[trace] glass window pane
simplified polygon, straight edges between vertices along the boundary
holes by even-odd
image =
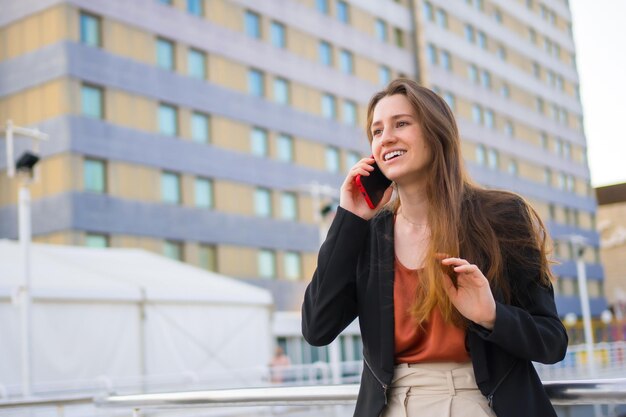
[[[518,165],[516,161],[515,160],[511,160],[509,163],[508,170],[509,174],[516,176],[518,175]]]
[[[191,131],[193,141],[200,143],[208,143],[210,139],[209,116],[199,113],[193,112],[191,121],[192,133]]]
[[[327,147],[325,155],[326,165],[326,169],[331,172],[336,173],[340,172],[340,165],[339,150],[334,147]]]
[[[433,8],[432,4],[430,2],[426,1],[425,3],[424,1],[424,12],[425,18],[429,21],[434,21],[434,17]]]
[[[486,151],[484,146],[483,145],[479,145],[476,149],[476,160],[479,165],[484,166],[486,162]]]
[[[287,80],[280,78],[274,79],[274,99],[277,103],[282,104],[289,104],[289,85]]]
[[[469,25],[465,25],[465,36],[467,41],[473,43],[475,42],[475,32],[473,26]]]
[[[452,93],[448,92],[445,92],[443,96],[444,99],[452,111],[456,110],[456,102],[455,97]]]
[[[198,263],[201,268],[211,271],[217,271],[217,251],[215,246],[209,245],[200,245],[198,249]]]
[[[350,101],[344,101],[343,110],[343,121],[347,124],[353,126],[357,126],[357,108],[355,103]]]
[[[328,42],[324,41],[320,41],[319,46],[319,52],[320,62],[324,65],[328,66],[332,66],[333,62],[332,55],[332,50],[331,46]]]
[[[100,160],[85,159],[83,164],[84,174],[84,189],[87,191],[102,193],[106,192],[106,171],[105,162]]]
[[[286,34],[285,27],[283,24],[276,22],[272,22],[271,27],[271,39],[272,43],[275,47],[282,48],[286,48]]]
[[[98,87],[86,85],[81,85],[81,100],[82,114],[86,116],[102,119],[104,115],[103,112],[103,90]]]
[[[80,41],[84,44],[91,46],[97,47],[101,46],[100,25],[100,20],[98,17],[82,12],[80,14]]]
[[[348,5],[345,1],[341,0],[337,1],[337,17],[341,22],[345,23],[349,23],[349,10]]]
[[[178,132],[177,109],[172,106],[164,104],[160,104],[159,109],[158,117],[159,127],[159,132],[164,135],[172,136],[176,136]]]
[[[478,105],[473,103],[472,108],[472,120],[477,124],[482,124],[483,115],[482,108]]]
[[[478,45],[483,49],[487,49],[487,38],[485,33],[481,31],[478,31],[477,35]]]
[[[191,14],[197,16],[203,16],[204,14],[203,5],[203,1],[205,0],[187,0],[187,11]]]
[[[195,178],[195,206],[201,208],[213,208],[213,189],[211,180],[203,178]]]
[[[258,97],[264,97],[265,93],[263,72],[257,70],[251,69],[248,73],[248,89],[251,95]]]
[[[481,73],[481,82],[482,86],[489,89],[490,87],[491,89],[491,77],[489,72],[485,70],[484,69]]]
[[[450,54],[448,51],[441,51],[440,55],[441,63],[442,67],[448,71],[452,70],[452,62]]]
[[[261,39],[261,34],[260,19],[259,15],[255,13],[250,11],[246,11],[245,16],[245,30],[247,35],[253,38]]]
[[[280,161],[287,162],[292,162],[294,158],[293,141],[291,137],[287,135],[282,134],[277,137],[277,156]]]
[[[498,153],[497,151],[493,149],[489,149],[487,156],[488,158],[488,165],[490,169],[492,169],[497,170],[499,166],[499,158]]]
[[[164,69],[170,70],[174,70],[174,46],[173,42],[164,39],[158,38],[157,41],[157,66]]]
[[[179,204],[181,201],[180,178],[178,174],[173,173],[169,172],[163,172],[161,176],[161,191],[162,201],[166,203]]]
[[[478,71],[477,67],[473,64],[470,64],[468,67],[468,76],[470,80],[471,81],[475,83],[478,82]]]
[[[297,220],[298,214],[297,202],[297,198],[295,194],[287,192],[281,195],[281,218],[289,220]]]
[[[336,118],[336,107],[335,100],[334,96],[325,93],[322,97],[322,116],[328,119],[332,119]]]
[[[380,66],[379,69],[379,83],[384,86],[388,84],[391,80],[391,71],[388,67],[384,66]]]
[[[436,15],[437,23],[440,27],[445,28],[449,27],[448,26],[447,15],[445,11],[441,9],[438,9]]]
[[[85,246],[93,248],[105,248],[109,247],[109,243],[108,236],[103,234],[87,233],[85,237]]]
[[[181,242],[165,241],[163,247],[163,255],[171,259],[182,261],[183,259],[183,250]]]
[[[188,74],[194,78],[203,79],[207,79],[207,74],[206,55],[204,52],[192,49],[190,49],[188,53]]]
[[[347,152],[346,157],[346,169],[349,169],[358,163],[361,158],[360,154],[359,154],[355,152]]]
[[[324,14],[329,14],[329,7],[328,0],[316,0],[316,9],[320,12]]]
[[[387,27],[385,22],[381,19],[376,19],[375,26],[375,31],[377,39],[383,42],[387,42]]]
[[[251,151],[254,155],[263,157],[267,157],[269,154],[268,137],[268,133],[263,129],[257,128],[253,128],[251,132]]]
[[[347,74],[352,74],[353,72],[353,56],[351,52],[344,50],[343,49],[340,53],[340,67],[341,71]]]
[[[255,214],[260,217],[272,217],[272,211],[271,194],[270,190],[262,188],[255,189],[255,199],[254,197],[255,205]]]
[[[494,113],[493,111],[489,109],[485,111],[484,116],[485,122],[485,126],[492,129],[495,127],[495,118]]]
[[[261,278],[276,278],[276,266],[275,253],[270,250],[260,250],[258,254],[258,273]]]
[[[395,27],[394,32],[395,43],[397,47],[402,48],[404,47],[404,35],[401,29]]]
[[[437,51],[436,47],[432,44],[427,45],[427,52],[428,60],[431,65],[437,65],[438,61],[437,55]]]
[[[297,280],[301,278],[301,258],[299,254],[294,252],[286,252],[284,256],[284,262],[285,278],[292,280]]]

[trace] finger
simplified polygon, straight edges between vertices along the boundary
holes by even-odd
[[[479,270],[477,266],[472,264],[467,264],[469,265],[464,265],[455,267],[454,270],[457,274],[472,274],[478,271]]]
[[[466,260],[461,258],[449,257],[451,258],[446,258],[441,261],[444,265],[469,265],[469,262]]]
[[[444,289],[448,294],[451,297],[456,294],[457,289],[452,280],[447,274],[443,274],[443,279]]]

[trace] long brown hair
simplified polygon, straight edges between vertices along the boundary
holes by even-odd
[[[523,198],[513,193],[484,189],[471,182],[463,166],[458,128],[453,113],[444,100],[432,91],[408,79],[397,79],[372,97],[368,106],[366,131],[371,144],[373,139],[371,129],[374,109],[382,98],[398,94],[405,96],[413,108],[425,140],[431,151],[431,160],[428,166],[428,179],[426,193],[428,200],[428,221],[431,233],[420,284],[411,313],[420,325],[428,319],[433,308],[439,308],[445,320],[461,326],[466,322],[453,306],[445,292],[442,281],[442,272],[439,254],[443,253],[456,257],[461,257],[478,266],[489,281],[493,291],[501,294],[505,302],[517,302],[512,295],[523,296],[516,288],[517,283],[507,281],[507,271],[515,265],[524,269],[531,278],[544,285],[548,285],[552,277],[547,260],[547,232],[539,216]],[[386,206],[396,214],[401,202],[397,198]]]

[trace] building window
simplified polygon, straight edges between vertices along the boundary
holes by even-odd
[[[493,110],[489,109],[486,109],[484,113],[484,122],[486,127],[492,129],[496,128],[495,127],[495,118]]]
[[[456,109],[456,103],[455,96],[450,92],[446,92],[443,94],[443,98],[446,102],[452,111],[455,111]]]
[[[440,9],[438,9],[436,13],[436,21],[438,25],[442,28],[447,29],[448,27],[448,23],[447,14],[444,10]]]
[[[336,105],[335,96],[325,93],[322,97],[322,114],[324,118],[331,119],[336,119]]]
[[[84,84],[81,87],[81,106],[83,115],[100,119],[104,118],[103,88],[85,84]]]
[[[329,5],[328,0],[316,0],[316,9],[321,13],[328,15],[329,13]]]
[[[449,71],[452,71],[452,61],[450,53],[447,51],[444,50],[440,51],[440,56],[441,66],[445,69]]]
[[[285,277],[290,280],[299,280],[302,274],[301,267],[301,258],[299,253],[293,252],[286,252],[284,255],[284,267]]]
[[[487,163],[489,168],[493,170],[498,170],[499,168],[499,156],[498,152],[494,149],[489,149],[487,153]]]
[[[289,136],[285,134],[280,134],[277,139],[277,156],[279,161],[286,162],[293,162],[294,158],[293,139]]]
[[[337,17],[341,22],[348,24],[350,19],[349,12],[349,7],[346,1],[340,0],[338,0],[336,5]]]
[[[538,63],[534,62],[532,64],[532,71],[535,78],[540,79],[541,77],[541,69]]]
[[[475,64],[470,64],[468,67],[468,77],[472,83],[479,83],[478,69]]]
[[[504,131],[505,135],[509,137],[513,137],[514,135],[514,127],[512,122],[507,120],[504,125]]]
[[[554,206],[555,205],[551,203],[548,205],[549,213],[549,219],[553,221],[556,219],[556,207]]]
[[[437,52],[437,48],[432,44],[428,44],[427,49],[427,54],[429,63],[434,66],[437,65],[438,61]]]
[[[261,278],[271,279],[276,277],[276,256],[274,251],[265,249],[261,249],[258,254],[258,273]]]
[[[341,50],[340,55],[340,68],[343,73],[348,74],[352,74],[353,72],[353,56],[351,52],[345,50]]]
[[[482,70],[481,73],[481,83],[484,88],[490,89],[491,87],[491,78],[490,73],[486,70]]]
[[[84,12],[80,12],[80,41],[84,44],[95,47],[99,47],[102,46],[101,39],[101,21],[99,17]]]
[[[423,6],[424,8],[424,15],[426,19],[427,20],[433,22],[434,20],[434,12],[432,4],[430,2],[426,1]]]
[[[248,89],[250,94],[256,97],[265,97],[264,79],[264,75],[261,71],[254,69],[250,69],[248,73]]]
[[[387,36],[387,26],[385,22],[381,19],[376,19],[375,24],[375,31],[376,37],[379,41],[384,42],[386,42],[388,37]]]
[[[475,43],[476,40],[475,35],[475,31],[473,26],[472,25],[466,24],[464,29],[465,31],[465,37],[467,41],[471,43]]]
[[[198,263],[200,267],[209,271],[217,271],[218,267],[217,262],[217,251],[215,246],[211,245],[200,245],[198,248]]]
[[[478,124],[482,124],[483,118],[483,111],[481,106],[477,104],[473,104],[472,107],[472,119],[474,123]]]
[[[204,114],[193,111],[191,121],[191,133],[193,141],[200,143],[208,143],[210,140],[210,132],[209,117]]]
[[[510,98],[510,89],[508,85],[509,84],[502,84],[500,88],[500,93],[502,97],[506,98]]]
[[[84,177],[84,189],[91,192],[102,193],[106,193],[106,166],[105,161],[93,159],[85,159],[83,163]]]
[[[535,102],[536,111],[541,114],[544,114],[545,109],[544,102],[543,98],[539,97],[536,97]]]
[[[298,216],[297,198],[295,194],[296,193],[286,192],[281,194],[281,218],[288,220],[297,220]]]
[[[571,175],[567,175],[566,178],[566,190],[570,192],[574,192],[575,190],[575,180],[573,176]]]
[[[261,32],[260,17],[258,14],[248,10],[245,13],[245,31],[247,35],[253,38],[257,39],[261,39]]]
[[[158,0],[159,3],[162,4],[170,6],[173,4],[173,0]]]
[[[508,173],[513,176],[518,176],[518,165],[517,161],[513,160],[510,160],[508,166]]]
[[[160,68],[172,71],[175,69],[175,48],[173,42],[162,38],[157,38],[157,66]]]
[[[399,28],[394,28],[394,37],[395,45],[400,48],[404,48],[404,35],[403,31]]]
[[[503,61],[505,61],[507,58],[506,48],[503,46],[499,46],[496,53],[499,59]]]
[[[251,153],[257,156],[264,157],[269,156],[268,134],[266,130],[258,128],[253,128],[251,132]]]
[[[194,184],[195,206],[199,208],[204,208],[209,209],[214,207],[213,199],[213,185],[211,180],[204,178],[196,178]]]
[[[201,17],[204,16],[204,0],[187,0],[187,10],[190,14]]]
[[[565,142],[563,146],[563,155],[565,159],[570,160],[572,159],[572,148],[570,143],[569,142]]]
[[[275,21],[271,23],[271,39],[272,45],[278,48],[286,48],[286,31],[285,26],[281,23]]]
[[[343,122],[351,126],[357,126],[357,107],[355,103],[351,101],[346,100],[343,104]]]
[[[171,259],[180,261],[184,261],[183,250],[183,246],[182,242],[166,240],[163,245],[163,255]]]
[[[486,163],[486,150],[484,146],[485,145],[478,145],[476,148],[475,157],[476,155],[476,161],[480,166],[484,166]]]
[[[333,62],[332,55],[332,50],[331,46],[328,42],[324,41],[320,41],[318,50],[320,62],[324,65],[328,66],[332,66]]]
[[[338,173],[340,170],[340,165],[339,150],[335,147],[327,147],[325,154],[325,162],[327,171],[334,173]]]
[[[545,169],[544,167],[544,183],[549,186],[552,186],[552,173],[551,169],[546,167]]]
[[[272,209],[271,190],[264,188],[256,188],[254,198],[255,210],[255,214],[260,217],[268,218],[272,216]]]
[[[528,31],[530,43],[536,44],[537,42],[537,36],[536,32],[533,28],[529,28]]]
[[[380,85],[386,86],[391,80],[391,70],[387,67],[383,65],[382,64],[379,68],[379,81]]]
[[[502,22],[503,24],[503,19],[501,11],[499,9],[495,9],[493,13],[493,16],[496,21],[497,22],[501,24]]]
[[[478,31],[477,34],[477,42],[480,48],[486,50],[488,46],[487,45],[487,38],[485,33],[481,31]]]
[[[92,248],[105,248],[109,247],[109,239],[107,235],[103,234],[91,233],[87,233],[85,236],[85,246]]]
[[[360,154],[357,153],[352,151],[348,151],[346,155],[346,169],[350,169],[351,168],[359,162],[361,158]]]
[[[203,80],[207,78],[207,64],[206,53],[198,50],[193,49],[189,49],[188,54],[188,73],[191,77],[201,79]]]
[[[182,199],[181,198],[181,191],[180,176],[176,173],[164,171],[161,175],[161,198],[163,202],[171,204],[180,204]]]
[[[159,133],[169,136],[176,136],[178,133],[178,112],[176,107],[170,105],[164,104],[160,104],[158,114],[159,129]]]
[[[289,104],[290,97],[289,90],[289,84],[287,80],[280,78],[274,78],[274,99],[277,103],[285,105]]]

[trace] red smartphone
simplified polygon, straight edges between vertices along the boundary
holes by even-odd
[[[369,176],[361,176],[360,174],[356,176],[355,181],[364,198],[371,209],[375,209],[383,198],[385,192],[390,185],[392,181],[387,178],[380,170],[376,163],[373,164],[374,169]]]

